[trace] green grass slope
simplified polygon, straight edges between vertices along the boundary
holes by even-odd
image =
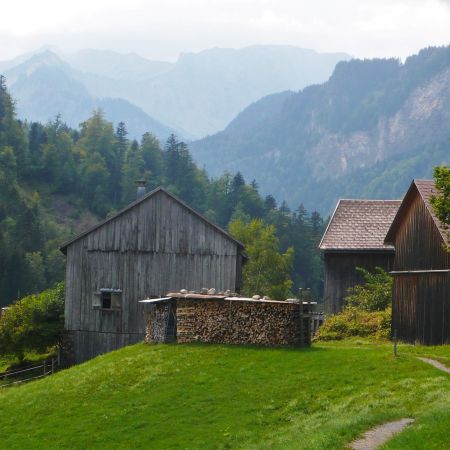
[[[442,362],[450,361],[450,348],[433,349],[400,347],[400,357],[394,358],[389,345],[358,345],[348,342],[340,345],[317,345],[310,349],[270,349],[213,345],[135,345],[103,356],[45,379],[19,387],[0,390],[0,448],[11,449],[307,449],[340,449],[372,425],[403,417],[412,417],[417,420],[413,425],[383,448],[434,449],[447,448],[450,420],[450,376],[414,359],[414,352],[429,356],[437,356]]]

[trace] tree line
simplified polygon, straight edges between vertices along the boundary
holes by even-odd
[[[301,286],[309,286],[317,296],[322,286],[322,264],[317,247],[324,225],[323,220],[317,212],[308,213],[301,204],[294,212],[283,202],[279,206],[273,196],[261,196],[256,181],[246,182],[240,173],[233,174],[226,172],[220,177],[213,179],[195,164],[186,144],[172,134],[162,146],[154,135],[146,132],[139,141],[128,137],[126,126],[122,121],[115,129],[100,110],[94,111],[91,117],[75,129],[68,127],[60,116],[45,124],[17,120],[13,100],[7,90],[4,77],[0,77],[0,304],[4,305],[27,294],[39,292],[64,278],[64,257],[59,251],[60,244],[74,235],[74,225],[84,211],[89,211],[99,219],[112,214],[136,198],[136,180],[145,180],[149,190],[162,185],[214,222],[225,228],[236,222],[234,229],[245,234],[243,227],[251,227],[252,220],[259,220],[262,227],[268,227],[276,240],[272,242],[281,254],[288,252],[290,264],[283,263],[279,268],[288,272],[288,280],[282,282],[292,291]],[[261,236],[271,240],[267,233],[254,233],[254,240]],[[70,204],[70,217],[66,217],[63,210]]]

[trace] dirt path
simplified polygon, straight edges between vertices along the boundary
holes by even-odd
[[[417,357],[417,359],[429,364],[440,370],[450,374],[450,368],[447,367],[443,364],[435,360],[428,358],[421,357]]]
[[[405,418],[395,421],[386,423],[382,425],[373,428],[365,433],[363,437],[351,443],[350,448],[354,450],[373,450],[386,442],[409,425],[414,422],[414,419],[409,418]]]
[[[402,431],[407,426],[414,422],[414,419],[408,418],[407,418],[387,423],[373,428],[365,433],[363,437],[351,443],[350,448],[354,450],[373,450],[386,442],[395,435]],[[439,362],[431,358],[417,357],[421,361],[431,365],[439,370],[450,374],[450,368]]]

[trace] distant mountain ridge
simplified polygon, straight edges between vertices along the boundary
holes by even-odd
[[[274,194],[280,200],[285,198],[293,208],[303,201],[306,207],[328,213],[338,197],[376,197],[399,198],[413,177],[431,177],[433,165],[450,162],[450,47],[425,49],[401,63],[394,59],[355,60],[339,63],[328,82],[306,88],[298,93],[284,93],[260,100],[239,114],[224,131],[191,144],[192,153],[200,165],[204,165],[212,175],[217,175],[224,170],[239,171],[248,179],[256,178],[263,192]]]
[[[99,98],[90,94],[83,84],[79,82],[76,72],[53,52],[47,50],[33,56],[4,72],[11,92],[17,100],[16,107],[19,116],[28,120],[45,123],[60,114],[62,118],[69,126],[76,127],[91,116],[93,110],[100,108],[104,111],[106,118],[116,124],[122,120],[126,123],[130,136],[138,138],[147,131],[154,133],[159,139],[164,140],[172,133],[178,133],[178,130],[168,127],[151,117],[138,107],[123,99],[117,98]]]
[[[78,71],[106,77],[117,80],[143,80],[160,75],[170,70],[174,64],[162,61],[151,61],[140,56],[134,53],[120,54],[113,51],[106,50],[84,49],[72,54],[65,54],[61,55],[62,59],[70,64],[71,67]]]
[[[81,97],[85,98],[87,94],[96,101],[104,98],[121,99],[133,104],[150,117],[169,128],[187,140],[213,133],[224,128],[239,112],[253,102],[269,94],[289,90],[296,91],[310,84],[325,81],[331,74],[337,62],[351,58],[345,53],[320,54],[314,51],[288,46],[254,46],[240,49],[227,49],[215,48],[196,53],[182,54],[176,62],[151,61],[133,53],[125,54],[109,51],[86,49],[73,54],[64,54],[51,50],[21,56],[12,61],[0,62],[0,71],[6,74],[11,91],[18,101],[20,113],[24,118],[33,118],[35,113],[31,106],[33,97],[40,98],[40,94],[34,92],[34,82],[31,72],[37,69],[36,65],[45,66],[54,84],[66,84],[67,80],[58,81],[58,77],[70,78],[73,88],[78,82]],[[56,113],[50,98],[46,119]],[[20,90],[13,85],[19,73],[23,77]],[[56,91],[60,98],[57,102],[64,103],[65,91]],[[67,118],[74,125],[79,116]],[[69,102],[68,109],[82,108]],[[45,113],[45,104],[39,107],[41,113]],[[45,89],[50,92],[51,85]]]
[[[92,93],[96,92],[104,96],[116,95],[131,101],[163,122],[197,137],[213,133],[222,129],[246,106],[266,95],[287,90],[298,90],[313,83],[323,82],[328,79],[337,63],[342,60],[350,59],[349,55],[342,53],[320,54],[310,50],[287,46],[253,46],[240,49],[212,48],[198,53],[183,53],[176,63],[168,70],[158,75],[153,74],[146,79],[138,80],[131,84],[127,80],[110,77],[100,77],[92,72],[81,78],[82,82]]]

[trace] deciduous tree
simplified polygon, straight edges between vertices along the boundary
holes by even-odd
[[[294,251],[292,247],[288,248],[285,253],[280,253],[279,241],[275,233],[275,227],[271,225],[265,225],[262,220],[255,219],[247,223],[237,219],[231,223],[229,227],[231,233],[245,245],[245,249],[249,259],[244,267],[243,276],[243,293],[251,296],[255,294],[262,295],[266,295],[274,299],[284,299],[292,295],[291,288],[293,283],[289,276],[293,261]]]
[[[449,230],[450,226],[450,167],[446,166],[442,166],[434,168],[434,175],[435,183],[438,190],[438,193],[431,198],[431,202],[434,210],[437,216],[442,223],[445,229]],[[450,248],[450,231],[448,231],[448,243]]]

